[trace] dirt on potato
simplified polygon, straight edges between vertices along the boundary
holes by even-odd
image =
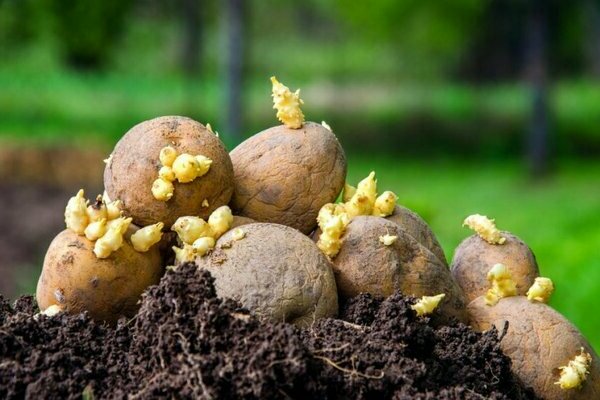
[[[427,318],[418,318],[409,306],[415,301],[398,293],[384,300],[361,294],[342,306],[339,319],[323,319],[304,329],[281,323],[261,323],[234,302],[217,298],[212,278],[208,272],[199,270],[192,264],[184,264],[175,272],[168,272],[158,285],[150,288],[144,295],[139,313],[131,320],[122,319],[114,329],[95,323],[85,314],[33,317],[37,311],[32,297],[21,298],[13,307],[0,298],[0,399],[29,398],[120,398],[143,399],[162,398],[245,399],[313,398],[354,399],[377,398],[404,399],[535,399],[534,395],[516,382],[510,371],[510,360],[500,351],[498,330],[493,330],[480,334],[461,324],[433,328]]]

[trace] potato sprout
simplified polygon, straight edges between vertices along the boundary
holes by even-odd
[[[164,166],[160,168],[159,173],[159,178],[160,178],[169,182],[173,182],[176,178],[175,174],[173,170],[170,166]]]
[[[394,211],[396,205],[397,199],[397,195],[390,191],[386,191],[376,198],[374,205],[373,211],[373,215],[383,217],[391,215]]]
[[[490,219],[486,216],[483,216],[479,214],[474,214],[469,216],[464,220],[463,225],[468,227],[476,232],[482,239],[491,244],[503,244],[506,240],[501,234],[501,233],[496,227],[494,219]]]
[[[107,231],[107,220],[108,219],[104,218],[99,221],[91,222],[86,228],[84,232],[87,239],[91,241],[95,241],[104,235]]]
[[[122,212],[121,209],[122,204],[120,200],[116,200],[111,202],[108,198],[108,197],[103,196],[103,199],[104,197],[106,203],[107,217],[108,220],[112,220],[116,219],[120,217]]]
[[[246,232],[242,229],[241,228],[237,228],[233,230],[232,235],[232,239],[233,239],[237,241],[241,240],[246,236]]]
[[[53,317],[60,313],[62,311],[61,307],[55,304],[54,304],[52,305],[51,305],[39,313],[39,314],[44,315],[48,317]]]
[[[423,296],[410,308],[416,311],[417,316],[421,316],[428,315],[434,312],[443,298],[446,297],[444,293],[433,296]]]
[[[94,247],[94,254],[99,258],[108,258],[111,254],[119,249],[123,245],[124,241],[123,236],[127,230],[133,218],[127,218],[121,217],[112,221],[112,223],[105,234],[96,241]]]
[[[502,264],[495,264],[490,270],[487,275],[487,280],[491,283],[491,288],[485,293],[485,301],[487,305],[492,306],[498,303],[501,298],[513,296],[517,294],[516,286],[508,269]]]
[[[94,203],[89,205],[86,210],[90,222],[95,222],[99,221],[103,219],[108,219],[108,216],[106,204],[103,201],[102,195],[98,195]]]
[[[192,247],[196,255],[200,256],[204,256],[207,252],[215,247],[216,240],[212,237],[200,237],[192,243]]]
[[[559,367],[560,371],[560,379],[554,384],[560,385],[561,389],[567,390],[581,387],[588,375],[592,360],[592,358],[590,354],[586,352],[581,347],[581,353],[568,362],[567,366]]]
[[[386,234],[386,235],[381,236],[379,237],[379,241],[386,246],[389,246],[393,244],[398,238],[398,237],[399,236]]]
[[[171,228],[171,230],[177,233],[180,240],[183,242],[191,245],[194,241],[201,237],[212,236],[213,234],[210,227],[206,221],[199,217],[189,216],[185,216],[177,219]]]
[[[79,235],[83,235],[89,222],[89,217],[87,211],[87,201],[84,197],[84,191],[82,188],[75,196],[70,198],[65,210],[65,219],[66,227]]]
[[[162,230],[164,227],[164,223],[160,222],[159,223],[153,224],[140,229],[133,234],[132,234],[130,239],[133,246],[136,251],[141,252],[147,252],[150,248],[152,246],[160,241],[162,237]]]
[[[228,230],[233,222],[233,216],[231,210],[228,206],[222,206],[218,208],[209,216],[208,223],[213,233],[213,237],[217,239],[224,233]]]
[[[347,202],[353,197],[356,192],[356,187],[353,186],[347,183],[345,183],[343,191],[342,200],[343,202]]]
[[[273,108],[277,110],[277,118],[287,127],[293,129],[297,129],[301,128],[304,122],[304,116],[300,107],[304,103],[302,99],[300,99],[300,89],[296,90],[296,92],[292,93],[289,88],[282,84],[273,76],[271,78],[272,86]]]
[[[554,286],[552,280],[548,278],[544,277],[536,277],[533,285],[532,285],[527,292],[527,296],[528,300],[532,301],[536,301],[540,302],[547,303],[554,290]]]
[[[323,219],[321,226],[322,232],[318,240],[317,245],[322,252],[330,258],[335,257],[339,251],[342,243],[341,238],[350,219],[343,215],[333,215]]]
[[[172,147],[169,146],[162,148],[159,154],[159,159],[162,165],[168,167],[172,167],[172,166],[174,162],[177,157],[177,151]]]
[[[332,132],[332,130],[330,126],[324,121],[322,121],[321,124],[323,127]]]
[[[159,178],[154,181],[151,189],[153,194],[154,198],[160,201],[166,201],[170,200],[173,196],[174,192],[174,186],[172,182],[161,178]]]

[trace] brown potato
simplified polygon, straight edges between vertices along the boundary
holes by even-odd
[[[390,296],[394,291],[401,290],[404,294],[416,296],[447,294],[440,306],[440,315],[446,318],[454,316],[461,321],[466,321],[465,306],[462,292],[453,280],[449,270],[429,251],[397,224],[380,217],[368,216],[357,216],[350,222],[342,239],[343,243],[339,253],[333,260],[333,267],[340,297],[347,298],[355,296],[362,292],[366,292],[376,296]],[[393,244],[387,246],[380,242],[380,237],[387,234],[398,237]]]
[[[484,294],[490,288],[487,279],[487,274],[492,267],[498,263],[504,264],[511,274],[517,288],[517,295],[525,295],[530,286],[534,283],[535,278],[539,276],[539,269],[534,255],[530,248],[518,237],[508,232],[501,232],[506,239],[505,243],[500,245],[490,244],[482,239],[477,235],[473,235],[464,240],[456,249],[451,267],[451,271],[456,281],[463,290],[468,302]]]
[[[293,228],[281,225],[265,223],[255,223],[241,227],[245,234],[243,239],[233,240],[233,231],[226,232],[217,242],[215,250],[207,256],[197,258],[196,262],[200,267],[209,270],[215,279],[216,292],[221,296],[237,300],[244,306],[265,318],[275,321],[286,321],[302,326],[309,325],[314,319],[335,316],[338,310],[337,292],[334,278],[330,263],[311,240]]]
[[[513,372],[525,385],[533,388],[538,396],[550,400],[600,399],[600,359],[583,336],[567,319],[544,303],[530,302],[523,296],[502,298],[497,305],[491,307],[486,305],[483,297],[479,297],[468,305],[468,310],[474,328],[481,331],[488,330],[494,325],[501,333],[506,320],[509,324],[507,332],[501,342],[501,346],[505,354],[511,358]],[[559,380],[560,372],[559,367],[568,365],[569,361],[579,354],[582,347],[593,357],[588,376],[580,389],[562,389],[554,383]]]
[[[347,165],[345,154],[335,135],[318,123],[306,122],[301,129],[290,129],[282,125],[271,128],[257,134],[242,143],[231,152],[235,175],[235,190],[231,205],[234,213],[251,218],[257,221],[276,223],[293,227],[308,235],[315,227],[317,214],[324,204],[335,201],[344,186]]]
[[[94,243],[70,230],[64,230],[53,240],[45,256],[43,268],[37,287],[36,296],[41,311],[52,305],[58,305],[63,310],[70,313],[87,311],[93,319],[113,323],[121,316],[132,317],[139,307],[138,302],[141,294],[148,286],[158,283],[163,272],[158,245],[152,246],[148,252],[141,253],[134,250],[128,239],[135,230],[130,228],[122,247],[105,259],[98,259],[93,252]]]
[[[201,124],[189,118],[173,116],[157,118],[138,124],[125,134],[117,144],[105,168],[104,177],[105,189],[111,200],[122,200],[124,214],[132,217],[135,224],[144,226],[158,222],[162,222],[169,228],[178,217],[186,215],[197,215],[205,219],[217,208],[228,203],[233,192],[233,168],[228,154],[221,140]],[[193,155],[204,155],[213,161],[207,174],[188,183],[174,182],[175,189],[173,197],[167,201],[160,201],[154,198],[151,189],[161,167],[159,156],[161,149],[169,145],[180,153],[187,153]],[[204,200],[208,201],[208,207],[201,206]]]
[[[425,221],[415,212],[405,207],[396,204],[393,214],[385,218],[396,223],[402,227],[406,232],[414,238],[422,245],[431,251],[444,265],[448,266],[445,254],[434,233]]]

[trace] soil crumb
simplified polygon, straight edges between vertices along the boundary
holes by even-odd
[[[217,298],[210,273],[198,270],[193,264],[185,264],[165,275],[159,285],[152,287],[144,294],[139,312],[132,320],[120,320],[116,327],[95,323],[85,313],[71,316],[60,314],[54,317],[38,315],[33,297],[22,297],[12,306],[0,296],[0,398],[89,399],[117,398],[140,399],[171,398],[198,399],[372,399],[535,399],[534,393],[519,384],[510,372],[510,361],[499,349],[500,334],[495,330],[480,334],[459,323],[435,328],[428,318],[418,318],[410,307],[415,300],[398,293],[385,300],[362,294],[342,306],[339,319],[316,320],[310,328],[300,329],[289,324],[261,322],[234,302]]]

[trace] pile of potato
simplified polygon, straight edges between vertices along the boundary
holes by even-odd
[[[167,267],[176,271],[180,263],[192,262],[212,273],[219,296],[233,298],[266,320],[309,326],[316,318],[335,317],[339,302],[363,292],[385,297],[397,290],[420,298],[413,307],[417,314],[442,324],[456,319],[483,331],[494,325],[505,335],[501,342],[505,352],[512,358],[514,373],[542,397],[556,399],[600,399],[600,376],[597,354],[569,322],[545,304],[554,288],[550,279],[540,277],[533,252],[515,235],[497,230],[493,221],[475,214],[464,223],[478,232],[459,245],[450,269],[439,242],[424,220],[411,210],[396,204],[397,197],[392,191],[379,192],[373,171],[354,187],[346,182],[347,156],[332,130],[326,123],[304,122],[299,91],[293,92],[272,77],[274,110],[282,124],[257,133],[229,153],[213,129],[186,117],[167,116],[140,123],[125,134],[106,161],[104,177],[105,193],[89,204],[82,190],[70,200],[65,211],[66,230],[60,233],[49,247],[37,288],[37,301],[44,314],[87,312],[95,319],[114,323],[118,318],[134,316],[143,290],[158,282]]]

